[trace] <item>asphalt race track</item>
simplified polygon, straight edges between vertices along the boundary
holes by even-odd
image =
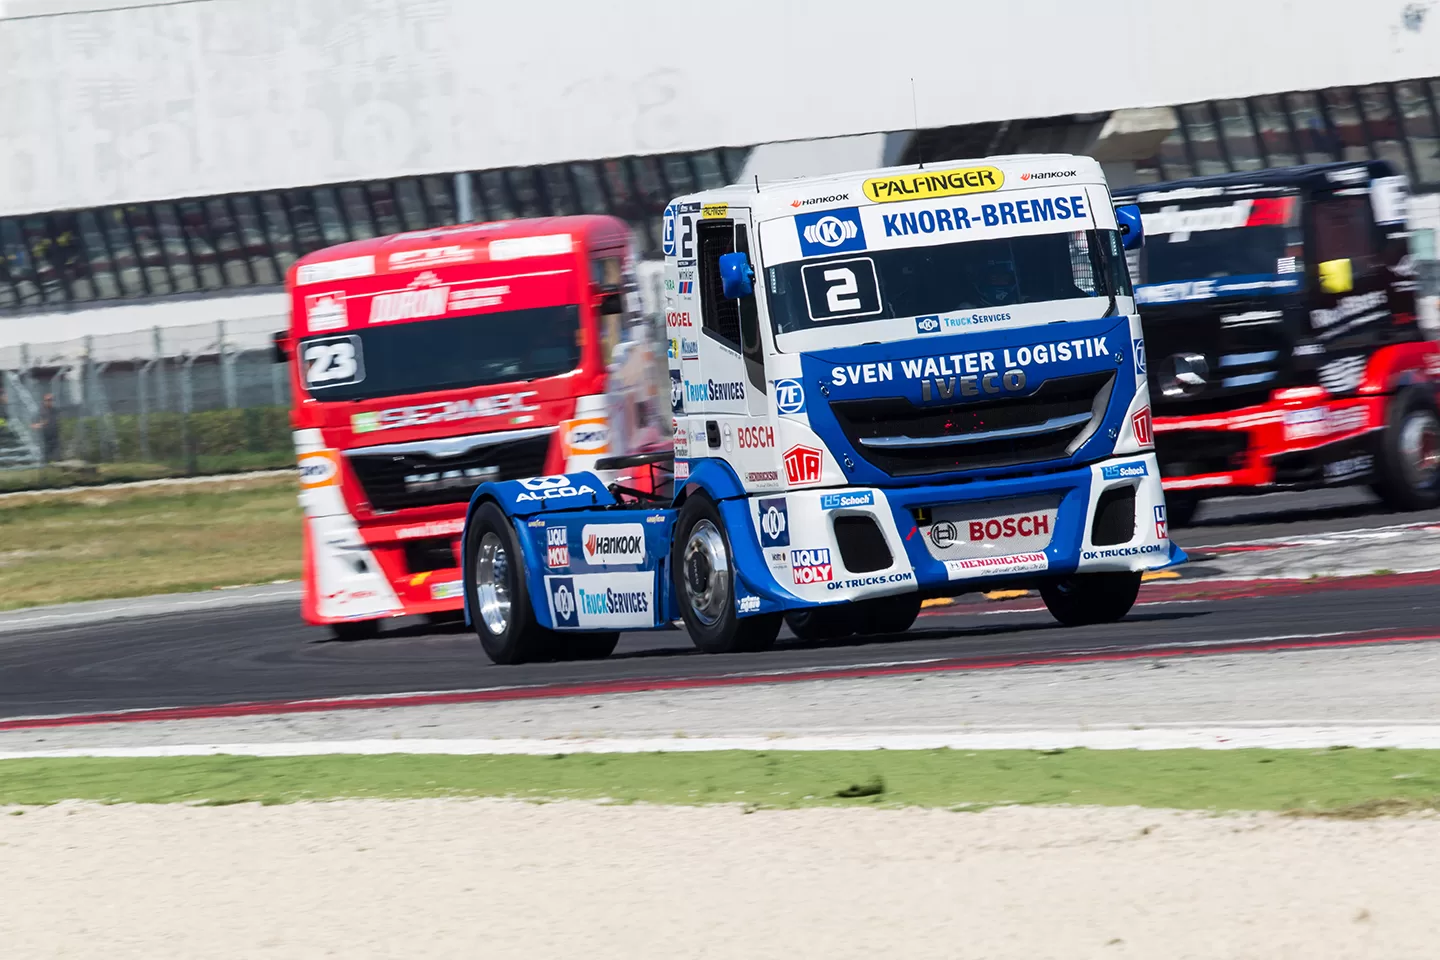
[[[626,634],[616,654],[606,661],[541,663],[509,668],[493,666],[463,624],[439,629],[411,620],[395,621],[375,640],[352,643],[331,642],[325,632],[305,626],[290,603],[194,612],[11,632],[0,637],[0,718],[355,696],[559,685],[643,686],[649,682],[727,682],[747,674],[809,671],[870,672],[1001,666],[1071,659],[1332,645],[1440,638],[1439,574],[1357,578],[1340,584],[1205,584],[1204,579],[1146,584],[1136,609],[1119,625],[1071,629],[1056,626],[1035,597],[997,603],[970,596],[951,606],[928,609],[906,636],[804,645],[784,632],[779,647],[766,653],[723,656],[698,655],[682,631]],[[1381,526],[1440,518],[1440,513],[1384,514],[1364,492],[1337,491],[1233,500],[1204,506],[1195,527],[1175,533],[1178,542],[1203,555],[1205,545],[1245,539]]]

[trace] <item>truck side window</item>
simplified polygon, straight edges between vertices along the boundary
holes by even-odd
[[[726,299],[723,295],[718,263],[721,256],[735,251],[735,234],[733,221],[729,219],[700,220],[696,224],[699,279],[701,287],[702,329],[727,343],[738,352],[741,348],[740,311],[737,301]]]
[[[743,356],[746,362],[747,373],[751,386],[763,394],[767,389],[757,304],[754,295],[737,301],[740,319],[739,330]],[[736,224],[735,229],[735,251],[745,253],[754,267],[754,258],[751,254],[747,229],[744,224]],[[757,287],[760,278],[757,270]]]
[[[1314,248],[1312,259],[1317,263],[1336,260],[1349,259],[1355,276],[1368,275],[1378,266],[1378,253],[1374,226],[1368,197],[1364,195],[1333,196],[1318,200],[1313,204]]]

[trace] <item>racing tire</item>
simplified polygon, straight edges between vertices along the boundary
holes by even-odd
[[[525,558],[517,536],[504,512],[494,503],[486,502],[477,509],[469,524],[466,545],[469,575],[464,584],[473,625],[488,658],[497,664],[511,665],[544,658],[554,649],[556,633],[538,624],[531,605],[527,583]]]
[[[1427,509],[1440,503],[1440,485],[1436,482],[1440,471],[1440,419],[1433,404],[1421,392],[1410,390],[1399,393],[1391,402],[1387,423],[1380,437],[1376,478],[1371,487],[1390,508],[1402,511]]]
[[[1121,619],[1130,611],[1137,597],[1142,577],[1141,572],[1104,572],[1100,573],[1078,574],[1048,579],[1040,583],[1039,591],[1048,610],[1057,621],[1066,626],[1078,626],[1113,622]]]
[[[379,635],[380,620],[370,619],[335,623],[328,626],[332,639],[342,642],[354,642],[373,639]]]
[[[1193,520],[1199,504],[1199,497],[1192,494],[1174,493],[1166,493],[1165,498],[1167,526],[1177,528],[1182,528],[1190,526]]]
[[[574,634],[556,631],[556,652],[559,659],[568,660],[598,660],[608,658],[618,644],[619,632],[580,634]]]
[[[815,607],[789,611],[784,616],[785,623],[796,637],[805,642],[820,642],[845,638],[856,632],[857,620],[848,603],[831,606]]]
[[[759,614],[742,618],[737,614],[734,590],[734,560],[727,533],[717,507],[705,493],[694,493],[686,500],[678,513],[670,557],[675,593],[683,620],[696,647],[705,653],[727,653],[759,651],[773,646],[783,620],[781,613]]]
[[[862,635],[892,635],[906,633],[915,622],[921,609],[921,597],[917,592],[872,599],[859,602],[854,612],[854,619],[857,625],[856,632]]]

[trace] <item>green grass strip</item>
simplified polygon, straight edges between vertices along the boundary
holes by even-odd
[[[736,803],[768,808],[865,805],[977,808],[999,804],[1065,804],[1126,805],[1205,810],[1274,810],[1357,816],[1431,808],[1440,798],[1440,751],[1334,749],[1330,750],[1020,751],[913,751],[727,752],[532,756],[338,755],[297,758],[216,757],[147,759],[0,760],[0,804],[43,804],[69,799],[115,802],[277,803],[344,798],[507,797],[542,800],[579,798],[672,804]]]

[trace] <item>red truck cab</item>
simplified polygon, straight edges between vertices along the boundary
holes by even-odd
[[[462,607],[458,546],[466,504],[479,482],[587,469],[622,440],[628,450],[669,447],[664,385],[648,371],[662,368],[656,319],[641,316],[634,278],[631,235],[624,221],[600,215],[453,226],[337,245],[303,257],[287,273],[292,324],[276,345],[291,360],[292,412],[304,514],[303,618],[348,638],[372,634],[381,619],[405,615],[453,618]]]

